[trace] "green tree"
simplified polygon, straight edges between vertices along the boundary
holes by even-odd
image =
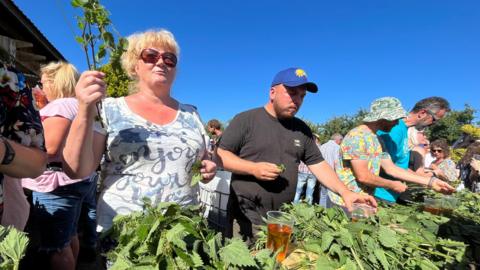
[[[123,70],[124,69],[118,70],[112,68],[111,64],[106,64],[99,69],[106,74],[105,79],[106,84],[107,82],[107,96],[112,97],[119,97],[128,95],[130,87],[132,81]]]
[[[307,120],[304,120],[314,133],[318,134],[320,138],[320,143],[324,143],[324,142],[328,141],[333,134],[338,133],[344,135],[348,133],[348,131],[361,124],[363,119],[368,111],[361,109],[355,115],[351,116],[346,115],[333,117],[333,118],[322,124],[315,124]]]
[[[476,110],[466,104],[464,109],[459,111],[453,110],[450,112],[442,119],[437,123],[429,128],[427,133],[428,137],[431,141],[441,138],[445,139],[451,144],[457,140],[462,133],[461,127],[466,124],[472,124]]]

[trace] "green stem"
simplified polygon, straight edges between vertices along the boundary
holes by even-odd
[[[353,248],[350,247],[350,251],[351,251],[357,263],[361,270],[364,270],[363,266],[360,260],[357,256]]]
[[[453,257],[437,252],[422,248],[418,246],[416,246],[410,245],[410,247],[414,248],[421,251],[434,255],[436,255],[442,257],[446,259],[453,259]]]

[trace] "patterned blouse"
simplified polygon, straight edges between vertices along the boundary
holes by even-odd
[[[10,71],[3,67],[0,67],[0,134],[5,137],[25,146],[38,148],[45,151],[43,130],[38,110],[33,100],[31,91],[25,86],[25,82],[23,76]],[[0,185],[0,213],[3,208],[3,185]],[[2,181],[4,176],[0,172],[0,184]]]
[[[385,152],[380,139],[376,134],[361,126],[359,126],[351,130],[345,137],[340,146],[340,162],[336,168],[336,172],[341,181],[352,191],[357,192],[373,193],[373,188],[360,184],[362,183],[357,182],[350,162],[352,160],[364,160],[368,161],[368,170],[375,175],[379,175],[382,159],[390,158],[389,154]],[[344,205],[342,198],[329,190],[329,197],[335,204]]]
[[[458,172],[456,168],[456,163],[455,165],[454,161],[449,158],[446,158],[438,164],[437,165],[440,170],[444,173],[447,178],[447,181],[452,182],[457,180],[459,175],[458,176]]]
[[[171,123],[164,125],[158,125],[148,121],[130,110],[124,98],[106,98],[103,103],[102,117],[107,132],[106,155],[102,166],[103,188],[98,203],[98,230],[105,230],[111,227],[113,218],[118,214],[123,215],[142,210],[142,200],[145,196],[150,199],[154,205],[160,202],[176,202],[182,205],[188,205],[197,204],[198,185],[191,188],[191,167],[194,162],[201,159],[206,151],[206,132],[198,114],[193,106],[180,104],[176,117]]]

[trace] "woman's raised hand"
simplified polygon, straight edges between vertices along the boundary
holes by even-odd
[[[81,75],[75,89],[77,99],[79,103],[79,107],[93,108],[98,101],[99,103],[104,96],[106,91],[106,83],[102,80],[105,76],[104,72],[96,71],[84,71]]]

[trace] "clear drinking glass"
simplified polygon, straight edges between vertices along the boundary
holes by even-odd
[[[267,228],[268,232],[267,237],[267,248],[271,249],[272,251],[276,252],[280,250],[276,258],[278,262],[283,261],[286,257],[286,255],[290,241],[291,235],[293,231],[294,220],[293,216],[287,213],[279,211],[268,211],[267,214]]]
[[[375,208],[367,204],[358,203],[354,203],[353,205],[353,209],[351,213],[351,218],[353,222],[356,222],[361,219],[367,218],[375,214]]]

